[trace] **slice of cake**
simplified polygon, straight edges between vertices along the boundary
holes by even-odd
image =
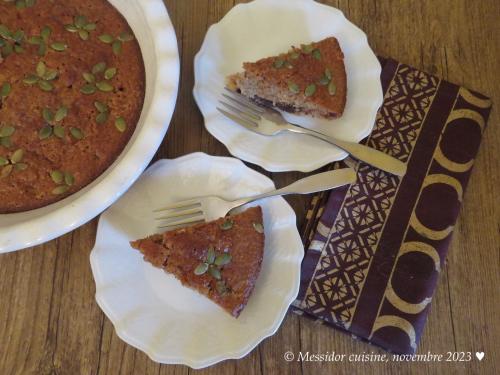
[[[146,238],[131,242],[132,247],[139,250],[144,256],[145,260],[173,275],[184,285],[198,291],[219,305],[233,316],[237,318],[247,303],[259,274],[263,257],[264,243],[263,217],[261,207],[252,207],[239,214],[209,222],[150,236]]]
[[[292,47],[288,52],[272,57],[268,57],[252,63],[247,62],[243,64],[244,72],[238,73],[228,77],[226,83],[229,88],[240,92],[247,97],[261,104],[276,107],[287,112],[331,119],[341,116],[345,108],[347,90],[345,70],[342,51],[336,38],[330,37],[320,41],[299,47]]]

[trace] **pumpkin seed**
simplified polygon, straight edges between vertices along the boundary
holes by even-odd
[[[89,32],[85,30],[80,29],[79,31],[78,29],[78,34],[81,39],[84,40],[88,40],[89,36]]]
[[[288,86],[290,91],[295,94],[299,93],[300,92],[300,88],[299,87],[296,83],[290,82],[288,82]]]
[[[39,77],[43,77],[46,72],[46,66],[44,62],[43,61],[39,61],[36,67],[36,73],[38,76]]]
[[[11,93],[10,92],[11,88],[12,88],[9,82],[5,82],[0,90],[0,97],[4,98]]]
[[[11,126],[4,126],[0,128],[0,138],[8,137],[12,135],[15,132],[15,128]]]
[[[39,88],[47,92],[52,91],[53,87],[53,85],[49,82],[41,80],[39,80],[38,83]]]
[[[317,60],[321,60],[321,52],[320,50],[316,48],[312,53],[313,57]]]
[[[262,224],[260,223],[253,223],[253,226],[256,232],[261,233],[261,234],[264,233],[264,229]]]
[[[103,34],[98,37],[98,39],[102,42],[108,44],[112,43],[114,41],[114,37],[111,35],[107,34]]]
[[[220,228],[223,230],[228,230],[232,228],[234,224],[233,220],[232,220],[228,218],[220,225]]]
[[[55,114],[54,119],[54,121],[59,122],[62,120],[67,116],[68,112],[68,108],[63,106],[59,108]]]
[[[278,69],[282,68],[285,62],[283,59],[278,59],[274,61],[273,66]]]
[[[124,42],[131,41],[135,38],[134,37],[132,34],[125,32],[123,32],[119,34],[118,39],[119,40]]]
[[[4,38],[5,39],[9,39],[11,37],[11,33],[7,27],[6,25],[0,24],[0,36]]]
[[[79,28],[80,28],[84,27],[87,23],[87,19],[86,16],[80,15],[78,15],[74,17],[74,25]]]
[[[55,125],[53,128],[53,132],[56,137],[60,139],[63,139],[65,136],[65,129],[63,126],[59,125]]]
[[[71,126],[70,131],[71,135],[76,139],[79,140],[83,139],[84,135],[83,131],[78,128],[72,127]]]
[[[119,55],[122,51],[122,42],[117,40],[112,43],[112,48],[113,52],[115,55]]]
[[[108,110],[108,106],[104,103],[97,101],[95,101],[94,104],[95,108],[100,112],[107,112]]]
[[[38,136],[40,140],[43,140],[49,138],[52,134],[53,130],[52,126],[48,125],[46,125],[39,130]]]
[[[0,175],[1,178],[4,178],[10,175],[13,169],[13,165],[10,164],[3,167],[1,172]]]
[[[302,51],[306,54],[311,54],[314,48],[312,48],[314,47],[310,44],[306,45],[302,45]]]
[[[51,28],[48,26],[44,26],[41,30],[40,35],[43,40],[43,41],[47,42],[52,32]]]
[[[201,263],[195,268],[194,273],[196,275],[202,275],[206,273],[208,269],[208,264],[204,263]]]
[[[95,65],[94,65],[92,69],[92,73],[95,74],[102,72],[106,69],[106,63],[104,62],[100,62]]]
[[[98,124],[102,124],[106,122],[108,120],[109,116],[109,112],[100,112],[96,117],[96,121]]]
[[[209,264],[213,264],[215,260],[216,256],[215,252],[214,247],[209,247],[208,252],[207,250],[206,262]]]
[[[317,60],[321,60],[321,52],[320,50],[316,48],[312,53],[313,57]]]
[[[65,185],[62,185],[58,186],[52,190],[52,194],[55,195],[60,195],[66,193],[69,189],[69,187]]]
[[[232,258],[230,254],[226,253],[224,253],[220,255],[215,259],[215,265],[220,266],[226,265],[226,264],[230,263]]]
[[[208,270],[209,274],[216,279],[219,280],[221,279],[221,273],[219,269],[215,267],[211,266],[213,267],[209,267]]]
[[[15,164],[19,162],[23,159],[24,155],[24,150],[22,149],[17,149],[12,155],[10,159],[12,164]]]
[[[125,120],[121,117],[120,117],[115,120],[115,126],[120,132],[124,132],[126,129],[126,124]]]
[[[47,81],[51,81],[55,79],[56,78],[58,74],[57,70],[47,70],[43,78]]]
[[[39,45],[38,54],[40,56],[44,56],[46,53],[47,47],[45,42],[43,42]]]
[[[323,86],[325,86],[329,84],[330,80],[328,77],[324,76],[322,76],[319,81],[319,84]]]
[[[85,71],[82,75],[86,82],[90,83],[94,83],[95,81],[95,76],[93,74],[86,72]]]
[[[66,30],[73,33],[78,32],[78,28],[74,25],[72,24],[68,24],[64,26]]]
[[[316,91],[316,86],[315,84],[311,84],[307,86],[304,92],[304,95],[307,97],[311,97]]]
[[[328,91],[331,96],[334,96],[336,93],[336,89],[337,89],[335,84],[332,80],[328,86]]]
[[[117,71],[117,69],[113,67],[112,68],[108,68],[104,73],[104,77],[106,80],[110,80],[111,79],[116,75]]]
[[[87,23],[84,27],[85,30],[88,31],[92,31],[96,29],[96,24],[94,23]]]
[[[11,44],[6,44],[2,49],[1,54],[2,52],[3,57],[8,57],[13,52],[13,48]]]
[[[42,111],[42,116],[45,121],[49,123],[53,122],[54,116],[52,112],[49,108],[44,108]]]
[[[105,92],[109,92],[113,91],[113,86],[107,82],[103,81],[96,83],[96,86],[100,91]]]
[[[332,78],[332,74],[330,70],[331,69],[326,68],[324,73],[325,77],[327,77],[330,81]]]
[[[53,112],[48,108],[44,108],[42,111],[42,116],[45,121],[51,125],[54,120],[54,112]],[[58,121],[60,120],[56,120],[54,121]],[[61,116],[60,114],[59,116]],[[58,110],[59,112],[59,109]]]
[[[291,51],[289,55],[290,57],[290,58],[294,60],[299,58],[300,57],[300,53],[296,51],[292,51],[292,53]]]
[[[22,30],[18,30],[12,34],[12,39],[17,43],[21,43],[24,38],[24,32]]]
[[[50,172],[50,176],[53,182],[57,184],[61,184],[63,182],[64,176],[62,172],[58,170],[53,170],[55,171]]]
[[[11,139],[10,137],[1,137],[0,140],[0,145],[1,145],[7,148],[10,148],[12,144]]]
[[[38,45],[42,42],[42,38],[39,36],[32,36],[26,41],[30,44],[34,45]]]
[[[218,293],[218,294],[222,296],[226,294],[229,290],[224,281],[220,280],[216,282],[216,289]]]
[[[73,185],[75,180],[74,176],[70,173],[68,172],[64,172],[64,181],[67,186],[71,186]]]
[[[87,95],[95,93],[96,89],[97,88],[93,85],[91,84],[87,84],[83,86],[82,86],[80,90],[82,93]]]
[[[19,163],[14,165],[14,169],[17,171],[22,171],[27,169],[28,165],[25,163]]]
[[[33,75],[27,75],[23,80],[24,83],[30,85],[32,85],[38,82],[39,78],[37,76]]]
[[[55,42],[57,43],[52,43],[51,46],[52,49],[59,52],[65,51],[67,47],[67,45],[61,42]]]
[[[14,45],[14,51],[17,53],[22,53],[24,52],[24,48],[22,48],[22,47],[18,45]]]
[[[9,161],[5,158],[0,156],[0,166],[3,166],[9,164]]]

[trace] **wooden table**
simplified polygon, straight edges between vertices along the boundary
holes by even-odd
[[[227,374],[339,374],[368,373],[385,374],[500,373],[499,354],[499,286],[500,171],[500,119],[498,110],[494,107],[457,226],[446,265],[443,270],[426,328],[419,349],[420,353],[445,353],[449,351],[485,351],[483,362],[474,360],[470,363],[422,363],[414,364],[285,362],[282,355],[289,350],[294,352],[383,353],[380,349],[353,340],[349,336],[289,314],[276,334],[265,341],[243,359],[227,361],[196,373]],[[144,354],[121,341],[94,300],[95,287],[89,264],[89,255],[94,243],[97,223],[96,219],[76,230],[41,246],[0,256],[0,374],[186,374],[195,372],[187,367],[155,364]],[[489,95],[498,106],[500,102],[499,70],[500,66],[500,8],[497,0],[472,1],[464,0],[433,1],[330,0],[324,2],[341,9],[349,19],[366,32],[371,45],[378,55],[388,56]],[[193,57],[200,47],[208,26],[219,21],[237,0],[165,0],[177,33],[182,65],[179,99],[168,135],[155,158],[172,158],[199,150],[216,155],[228,155],[227,149],[204,130],[202,118],[191,95],[193,84]],[[300,227],[308,204],[308,198],[287,198],[296,211]],[[300,177],[298,173],[270,174],[278,186]]]

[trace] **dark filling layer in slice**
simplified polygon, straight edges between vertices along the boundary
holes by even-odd
[[[258,96],[255,96],[250,99],[260,106],[272,108],[277,108],[285,112],[296,114],[311,114],[311,110],[306,109],[295,106],[288,103],[278,102],[274,103],[271,101]],[[328,114],[322,113],[324,117],[331,119],[339,117],[337,113],[332,112],[328,112]],[[237,91],[241,93],[240,90]]]

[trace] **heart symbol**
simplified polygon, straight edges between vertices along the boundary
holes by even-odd
[[[484,352],[476,352],[476,356],[480,362],[482,360],[484,356]]]

